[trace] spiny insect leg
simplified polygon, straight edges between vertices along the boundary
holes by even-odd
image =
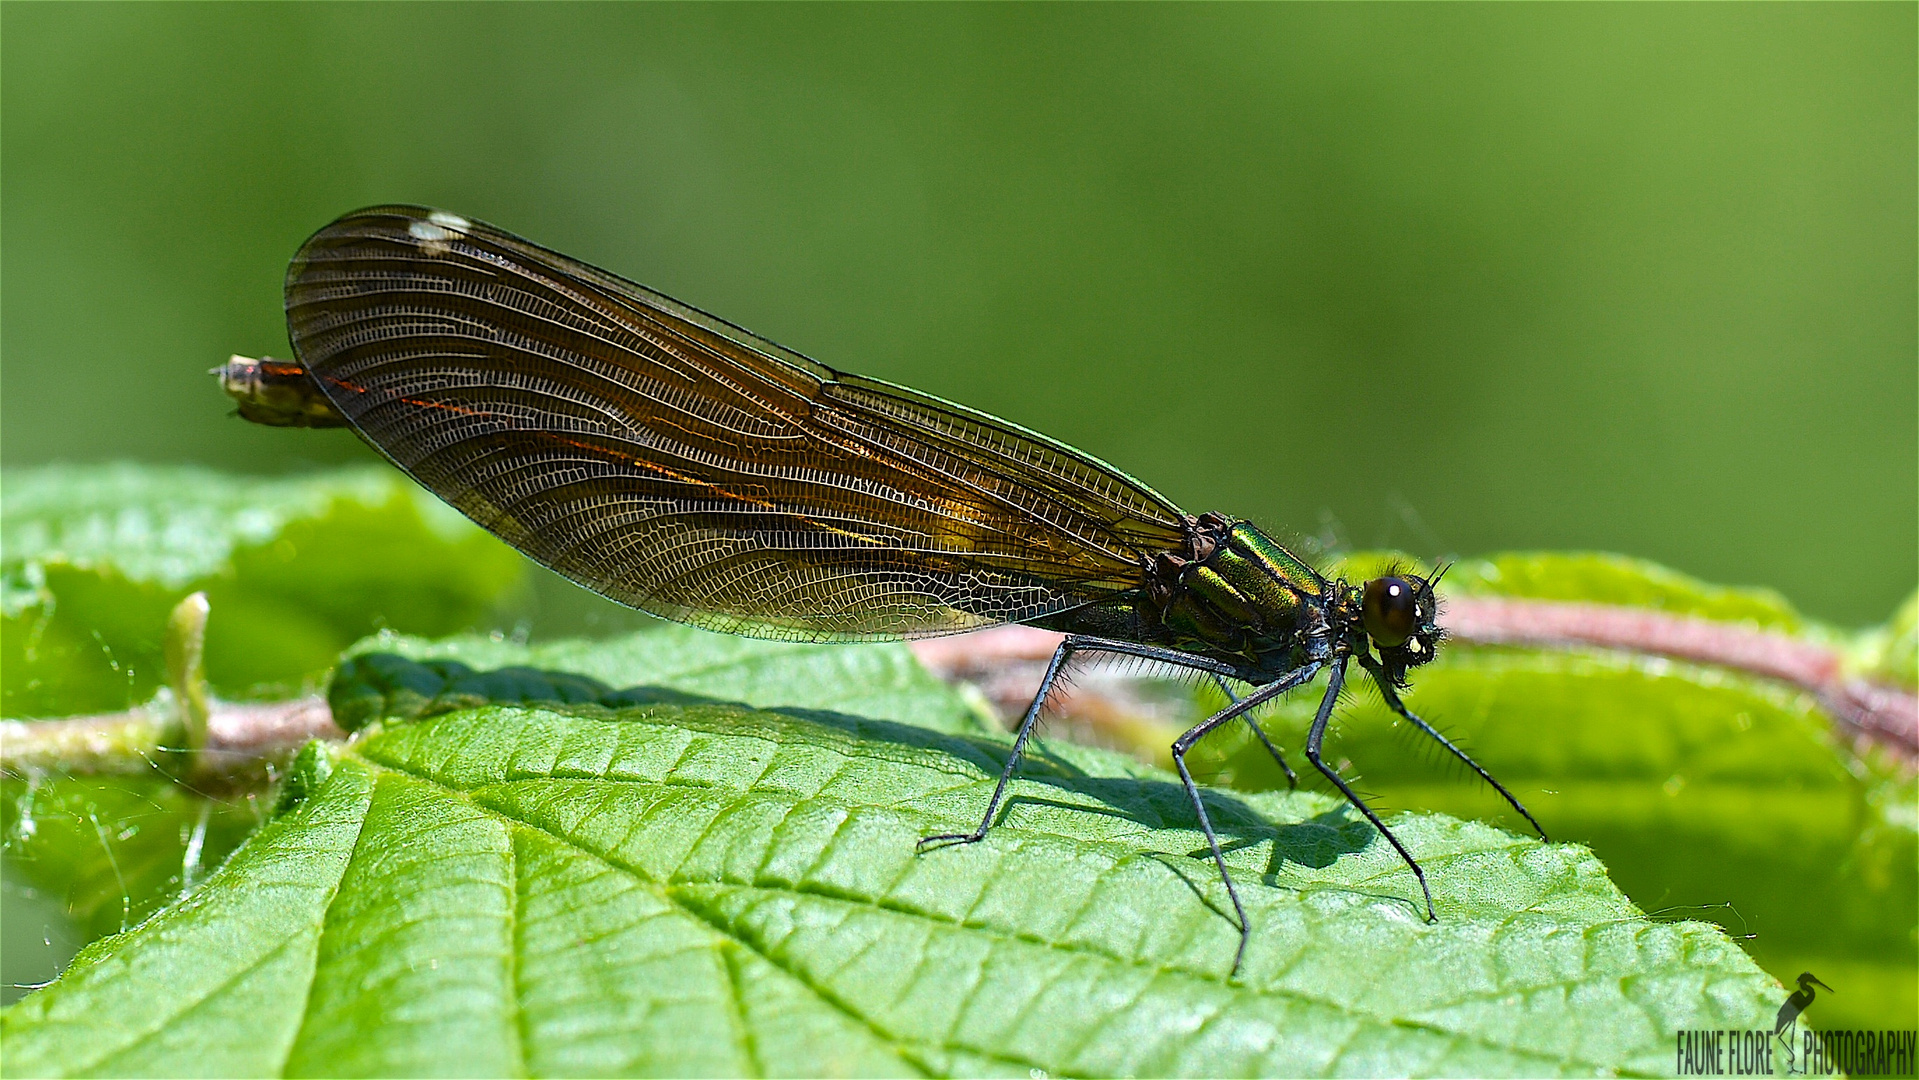
[[[1344,681],[1347,658],[1342,656],[1333,663],[1329,678],[1329,684],[1306,740],[1305,753],[1310,763],[1340,790],[1345,796],[1379,831],[1393,846],[1412,870],[1420,885],[1427,905],[1429,922],[1437,922],[1430,893],[1423,870],[1400,841],[1384,824],[1378,816],[1336,771],[1322,760],[1321,751],[1326,728]]]

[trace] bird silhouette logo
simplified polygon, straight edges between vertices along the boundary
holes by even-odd
[[[1836,993],[1810,972],[1803,972],[1797,979],[1798,989],[1789,996],[1779,1009],[1776,1018],[1774,1038],[1782,1038],[1787,1074],[1803,1073],[1803,1069],[1796,1067],[1797,1061],[1794,1050],[1797,1039],[1797,1022],[1800,1015],[1813,1001],[1816,995],[1815,986]]]

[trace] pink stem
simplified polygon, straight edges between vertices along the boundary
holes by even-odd
[[[1447,599],[1441,619],[1451,638],[1468,643],[1562,648],[1584,646],[1621,649],[1722,666],[1794,685],[1811,692],[1844,727],[1883,745],[1909,761],[1919,757],[1919,699],[1908,691],[1845,673],[1841,655],[1831,648],[1780,634],[1739,625],[1630,607],[1517,599],[1457,597]],[[973,678],[1014,663],[1049,659],[1063,635],[1025,626],[1009,625],[969,634],[915,641],[911,646],[925,666],[946,678]],[[1036,671],[1028,695],[1038,688]]]

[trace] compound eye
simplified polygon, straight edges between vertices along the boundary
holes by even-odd
[[[1374,642],[1382,648],[1393,648],[1404,644],[1414,631],[1417,613],[1416,590],[1406,579],[1395,576],[1372,579],[1365,586],[1363,596],[1363,620],[1365,629]]]

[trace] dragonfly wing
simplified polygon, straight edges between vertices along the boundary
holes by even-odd
[[[1106,464],[999,419],[879,381],[844,375],[671,298],[475,221],[418,207],[381,207],[349,214],[313,236],[294,259],[286,281],[289,330],[300,362],[360,435],[423,485],[537,561],[617,601],[666,617],[724,631],[801,640],[892,638],[944,633],[1033,618],[1104,600],[1139,586],[1146,559],[1184,546],[1183,516],[1170,502]]]

